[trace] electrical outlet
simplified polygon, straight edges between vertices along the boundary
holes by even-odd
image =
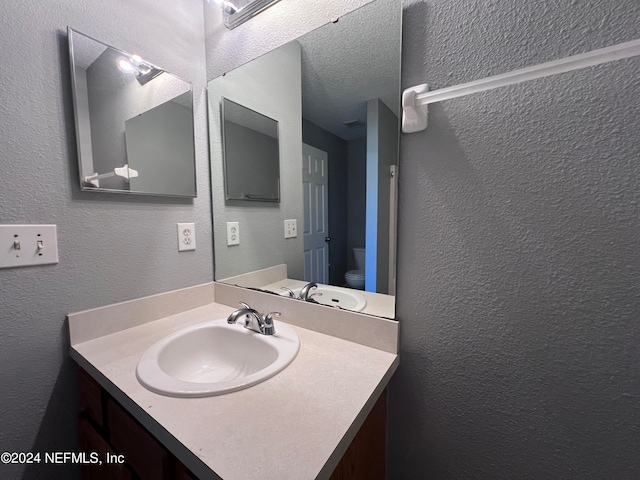
[[[297,220],[295,219],[290,219],[288,220],[284,220],[284,238],[293,238],[297,237]]]
[[[240,245],[239,226],[239,222],[227,222],[227,246]]]
[[[178,251],[191,251],[196,249],[195,224],[193,223],[177,223]]]
[[[0,225],[0,268],[5,268],[58,263],[57,234],[56,225]]]

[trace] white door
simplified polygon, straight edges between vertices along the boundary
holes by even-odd
[[[328,164],[328,157],[327,153],[303,143],[303,157],[302,161],[303,173],[304,221],[304,271],[305,281],[327,284],[329,279],[329,254],[328,241],[330,241],[328,229],[328,174],[327,170]]]

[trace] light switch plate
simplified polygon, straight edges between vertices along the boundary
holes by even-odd
[[[289,220],[284,220],[284,238],[293,238],[297,237],[297,220],[295,219],[287,219]]]
[[[195,224],[193,223],[178,223],[177,225],[178,247],[178,251],[191,251],[196,249]]]
[[[7,268],[58,263],[57,234],[56,225],[0,225],[0,268]]]
[[[227,222],[227,246],[240,245],[239,228],[239,222]]]

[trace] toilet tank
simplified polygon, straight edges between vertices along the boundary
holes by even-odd
[[[358,270],[365,271],[366,260],[365,259],[365,248],[353,248],[354,258],[355,256],[356,268]]]

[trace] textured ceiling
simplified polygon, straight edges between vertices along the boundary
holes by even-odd
[[[398,115],[400,94],[401,18],[401,3],[397,0],[378,0],[340,18],[337,23],[330,23],[305,35],[298,40],[302,47],[303,115],[306,119],[346,140],[364,137],[367,131],[364,127],[349,129],[342,124],[356,119],[366,124],[366,102],[371,99],[380,98]]]

